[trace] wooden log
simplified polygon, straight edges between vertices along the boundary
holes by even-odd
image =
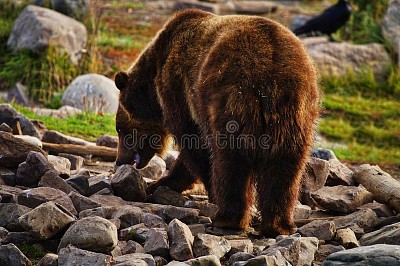
[[[356,248],[354,247],[359,247],[359,243],[356,237],[354,232],[349,228],[345,228],[343,229],[338,229],[336,233],[337,238],[342,245],[347,249]]]
[[[66,153],[78,155],[91,155],[104,157],[116,159],[117,155],[117,150],[118,149],[101,146],[88,146],[69,144],[58,144],[43,142],[43,149],[49,151],[49,152],[60,153]]]
[[[379,202],[386,204],[398,212],[400,212],[400,182],[399,182],[388,174],[379,168],[379,166],[372,166],[368,164],[364,164],[359,167],[353,176],[356,181],[361,184],[369,191],[374,194],[374,199]]]

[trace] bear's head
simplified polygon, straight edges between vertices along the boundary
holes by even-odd
[[[125,72],[119,72],[115,77],[115,81],[116,87],[120,90],[119,103],[116,118],[116,129],[119,138],[118,153],[116,162],[116,166],[126,164],[135,165],[138,170],[146,166],[155,154],[160,154],[162,157],[165,152],[168,140],[167,134],[162,123],[162,113],[156,97],[150,91],[149,87],[139,81],[135,80]]]

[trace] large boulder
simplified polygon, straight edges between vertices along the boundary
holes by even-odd
[[[38,53],[46,50],[50,45],[52,46],[61,47],[70,57],[71,61],[77,63],[86,44],[87,38],[87,30],[83,24],[69,17],[55,11],[37,6],[29,5],[22,12],[15,22],[10,36],[6,44],[13,50],[24,49],[28,49]]]
[[[97,74],[86,74],[80,76],[73,80],[71,84],[67,88],[62,97],[62,104],[76,107],[82,110],[97,112],[116,113],[119,102],[119,91],[116,87],[114,81],[104,76]]]
[[[388,9],[382,21],[381,27],[382,27],[383,34],[385,38],[393,47],[399,56],[399,65],[400,63],[400,0],[392,0],[389,5]]]
[[[14,134],[18,134],[17,124],[18,122],[20,127],[22,135],[28,135],[39,138],[40,136],[39,132],[38,131],[30,120],[23,115],[19,113],[9,104],[0,104],[0,124],[4,123],[6,124],[12,128]]]
[[[330,42],[324,37],[312,37],[303,39],[303,41],[310,55],[314,61],[321,75],[332,75],[342,76],[347,74],[352,68],[357,74],[366,68],[370,68],[377,78],[382,78],[387,72],[391,63],[390,57],[382,44],[371,44],[359,45],[342,42]]]

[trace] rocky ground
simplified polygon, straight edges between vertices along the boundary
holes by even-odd
[[[400,265],[400,200],[400,183],[378,167],[367,165],[358,166],[354,172],[339,161],[330,150],[315,149],[307,167],[300,200],[294,213],[298,232],[290,236],[279,236],[275,239],[261,237],[256,230],[259,222],[255,206],[253,227],[245,232],[240,232],[213,228],[211,224],[217,207],[207,201],[207,195],[201,186],[182,195],[162,186],[152,196],[146,195],[146,188],[148,184],[167,174],[177,156],[178,151],[169,151],[166,159],[155,156],[147,167],[139,171],[128,165],[124,165],[115,170],[112,162],[78,150],[83,156],[60,152],[48,154],[46,150],[50,143],[80,146],[85,150],[107,149],[109,159],[113,159],[118,140],[111,136],[102,136],[94,143],[64,135],[56,131],[49,131],[18,113],[10,105],[4,104],[0,106],[0,200],[0,265],[31,265],[32,261],[41,265],[238,265],[378,265],[384,260],[387,265]],[[29,253],[25,247],[32,247],[40,251],[40,255]]]

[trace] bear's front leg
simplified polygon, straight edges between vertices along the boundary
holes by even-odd
[[[215,148],[213,152],[212,174],[211,181],[214,199],[214,203],[219,207],[215,218],[213,221],[213,226],[234,229],[245,229],[249,226],[251,218],[250,207],[253,200],[253,188],[250,175],[250,170],[249,166],[239,153],[234,150]]]

